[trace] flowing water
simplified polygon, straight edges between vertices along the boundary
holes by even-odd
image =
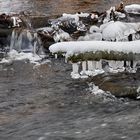
[[[70,76],[71,70],[71,64],[66,64],[63,59],[55,60],[49,57],[50,61],[44,61],[39,65],[30,64],[28,60],[22,61],[16,61],[5,64],[0,64],[0,140],[124,140],[140,140],[140,111],[140,102],[137,100],[124,99],[117,98],[112,95],[103,93],[99,94],[91,92],[91,90],[88,79],[73,80]],[[57,2],[53,0],[35,0],[37,1],[26,0],[22,1],[18,0],[0,0],[0,12],[19,12],[24,10],[34,12],[36,13],[56,15],[61,14],[64,12],[70,13],[78,11],[89,11],[94,9],[99,10],[103,10],[111,5],[117,4],[120,0],[102,0],[98,1],[86,0],[57,0]],[[137,81],[134,79],[139,79],[139,75],[137,72],[136,78],[128,78],[128,81],[133,82]],[[128,1],[131,3],[140,3],[138,0],[136,1]],[[119,82],[117,78],[114,82]]]

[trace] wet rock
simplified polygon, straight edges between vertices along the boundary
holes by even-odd
[[[111,74],[106,74],[106,73],[102,75],[95,76],[94,78],[90,78],[89,82],[94,82],[95,84],[95,85],[99,86],[99,88],[107,92],[108,91],[112,94],[116,96],[117,97],[126,97],[136,99],[138,95],[138,92],[137,91],[140,85],[139,76],[140,78],[140,73],[138,72],[134,74],[134,73],[129,74],[124,72],[125,73]]]

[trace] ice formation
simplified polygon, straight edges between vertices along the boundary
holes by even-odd
[[[42,58],[37,55],[38,54],[28,53],[20,52],[20,53],[15,50],[11,50],[7,55],[9,55],[7,57],[2,59],[0,62],[1,63],[8,63],[14,60],[23,60],[27,59],[32,63],[38,64],[38,60],[39,62]]]
[[[100,30],[102,31],[102,36],[104,40],[113,41],[128,41],[128,37],[131,33],[132,35],[138,32],[139,30],[140,32],[140,23],[126,23],[118,21],[116,22],[112,21],[105,24],[103,24],[100,26]]]
[[[67,54],[65,55],[68,59],[72,57],[73,56],[77,57],[77,62],[78,61],[80,61],[80,59],[78,60],[78,56],[79,54],[83,54],[83,55],[89,52],[89,56],[90,55],[91,51],[92,53],[101,52],[108,52],[111,56],[111,51],[116,52],[116,60],[118,56],[118,53],[120,58],[121,54],[122,53],[124,54],[121,55],[127,54],[133,55],[137,54],[137,57],[131,58],[133,62],[132,66],[131,66],[129,61],[126,61],[128,67],[130,72],[136,72],[134,69],[136,68],[136,64],[140,59],[139,54],[140,56],[140,48],[139,43],[140,45],[140,40],[136,40],[138,41],[124,42],[118,42],[100,41],[86,41],[68,42],[62,42],[54,44],[49,48],[52,53],[55,53],[62,52]],[[83,56],[82,61],[82,69],[80,75],[80,76],[79,75],[78,69],[76,72],[76,76],[71,76],[74,77],[80,77],[82,78],[82,76],[87,77],[85,75],[93,76],[103,73],[104,71],[102,68],[102,61],[101,61],[103,56],[101,54],[100,60],[97,61],[96,58],[88,56],[90,57],[85,56],[85,61]],[[112,72],[114,73],[121,72],[125,70],[124,65],[124,60],[119,60],[119,59],[115,61],[114,60],[110,60],[110,56],[108,55],[106,58],[109,64],[108,72]],[[75,74],[75,70],[73,70],[74,75]],[[76,67],[72,68],[75,69],[75,68]]]
[[[125,6],[125,8],[126,12],[131,13],[140,14],[140,5],[138,4],[131,4],[133,5],[129,5]]]

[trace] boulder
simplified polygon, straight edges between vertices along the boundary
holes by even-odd
[[[111,74],[105,73],[101,75],[98,75],[94,77],[89,78],[88,82],[92,82],[95,83],[96,86],[99,86],[99,88],[107,92],[109,92],[117,97],[126,97],[136,99],[139,95],[138,90],[140,85],[139,76],[140,78],[140,73],[138,71],[135,73],[130,73],[122,72],[124,73]]]

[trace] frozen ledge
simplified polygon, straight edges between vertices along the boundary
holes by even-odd
[[[51,52],[54,54],[60,53],[64,53],[65,54],[67,59],[75,62],[87,60],[98,60],[102,59],[113,60],[140,60],[140,40],[136,40],[138,41],[124,42],[117,42],[99,41],[88,41],[62,42],[54,44],[49,47],[50,52]]]

